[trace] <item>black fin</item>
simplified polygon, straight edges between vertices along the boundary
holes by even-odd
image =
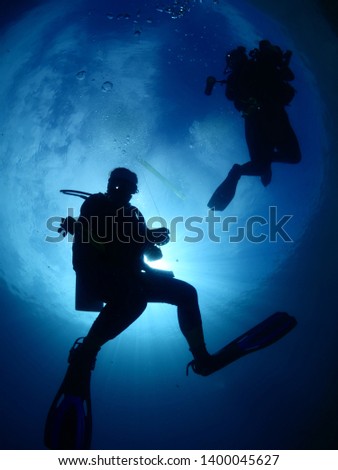
[[[94,369],[95,360],[82,360],[78,353],[81,352],[82,342],[80,341],[84,338],[78,338],[74,344],[70,351],[69,358],[70,363],[63,381],[55,397],[49,410],[45,426],[44,438],[44,442],[47,448],[57,450],[81,450],[90,449],[92,430],[92,420],[90,390],[91,371]]]
[[[234,165],[234,166],[226,178],[221,184],[215,191],[209,201],[207,205],[210,209],[218,211],[223,211],[230,203],[233,199],[235,195],[237,187],[237,184],[240,178],[239,165]]]
[[[297,324],[296,319],[285,312],[277,312],[272,315],[231,342],[223,348],[211,356],[210,365],[200,369],[195,361],[191,361],[187,367],[187,375],[190,366],[196,374],[205,376],[209,375],[221,369],[231,363],[250,353],[269,346],[283,337],[293,329]]]
[[[53,402],[48,414],[45,427],[44,440],[45,446],[50,449],[57,450],[85,450],[90,448],[92,429],[92,422],[90,397],[83,399],[82,397],[63,393],[60,389]]]

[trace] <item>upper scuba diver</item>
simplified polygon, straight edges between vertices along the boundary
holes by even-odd
[[[230,73],[225,80],[218,81],[213,77],[208,77],[205,93],[210,96],[214,84],[218,82],[226,86],[225,93],[226,97],[233,102],[235,107],[241,114],[244,119],[245,127],[245,135],[250,157],[250,161],[244,164],[235,164],[224,181],[216,190],[208,203],[208,207],[215,210],[224,210],[234,197],[238,181],[243,175],[260,177],[263,186],[269,186],[272,176],[271,164],[275,162],[295,164],[300,162],[301,154],[298,140],[292,128],[285,108],[293,99],[296,90],[288,83],[294,79],[294,75],[289,66],[291,51],[283,52],[279,46],[273,45],[267,40],[263,40],[259,42],[259,48],[251,50],[248,56],[244,47],[240,46],[228,53],[226,57],[226,66],[225,73]]]
[[[45,429],[45,445],[52,449],[89,449],[91,439],[91,417],[90,380],[98,352],[105,343],[115,338],[133,323],[144,311],[148,302],[167,303],[177,307],[179,327],[187,342],[193,358],[186,368],[202,376],[207,376],[248,353],[265,347],[283,336],[295,326],[295,319],[287,314],[278,312],[216,353],[211,355],[206,349],[196,288],[186,282],[174,278],[173,273],[151,268],[144,260],[145,256],[150,260],[159,259],[162,255],[160,247],[169,242],[169,230],[165,228],[148,229],[142,214],[130,201],[133,195],[138,192],[138,179],[135,173],[125,168],[116,168],[110,174],[106,193],[88,195],[81,207],[80,216],[77,221],[71,217],[62,220],[60,230],[73,234],[73,266],[76,273],[77,309],[100,311],[86,337],[76,340],[69,354],[69,365],[65,377],[48,413]]]

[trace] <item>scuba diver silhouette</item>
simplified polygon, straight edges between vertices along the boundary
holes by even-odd
[[[239,179],[243,176],[260,176],[263,186],[269,186],[272,177],[271,164],[275,162],[295,164],[300,162],[301,156],[298,140],[292,128],[285,108],[293,99],[296,90],[288,83],[294,79],[294,75],[289,66],[291,51],[283,52],[279,46],[273,45],[267,40],[259,41],[259,48],[251,50],[248,57],[243,46],[238,47],[227,54],[225,73],[230,73],[225,80],[218,81],[213,77],[208,77],[205,92],[209,96],[215,83],[226,84],[225,94],[228,99],[234,102],[234,106],[241,114],[244,119],[245,127],[245,136],[251,161],[241,165],[235,163],[224,181],[216,190],[208,203],[209,208],[217,210],[224,210],[234,197]]]
[[[100,193],[87,197],[81,208],[79,220],[69,217],[63,220],[60,230],[74,234],[73,251],[73,266],[76,273],[77,307],[86,310],[96,310],[98,305],[105,304],[83,341],[77,340],[70,352],[68,369],[65,378],[49,412],[45,432],[45,443],[48,448],[88,448],[91,434],[90,394],[89,389],[91,371],[94,367],[97,354],[103,345],[117,336],[133,323],[144,311],[148,302],[163,302],[177,306],[179,326],[188,343],[193,359],[191,366],[196,373],[207,376],[215,367],[215,363],[211,368],[210,356],[206,350],[196,288],[185,282],[174,278],[171,272],[152,269],[144,261],[145,254],[149,259],[159,258],[161,254],[159,246],[169,242],[169,231],[165,228],[149,230],[140,211],[130,204],[131,197],[138,191],[136,174],[125,168],[117,168],[110,173],[106,194]],[[58,404],[63,397],[62,407]]]
[[[137,191],[138,178],[135,173],[125,168],[116,168],[110,174],[106,193],[92,194],[84,193],[85,202],[81,205],[80,216],[77,221],[71,217],[62,220],[60,232],[73,234],[73,266],[76,273],[76,309],[100,311],[86,337],[77,339],[70,351],[66,375],[48,413],[44,436],[46,448],[55,449],[90,449],[92,425],[90,391],[91,372],[94,368],[97,355],[103,345],[117,336],[132,324],[144,311],[148,302],[165,303],[177,306],[178,321],[180,329],[187,342],[193,357],[187,368],[202,376],[209,375],[246,354],[269,345],[288,333],[297,322],[287,314],[279,311],[211,356],[206,349],[196,288],[186,282],[174,278],[173,273],[151,268],[144,260],[145,255],[148,259],[159,259],[162,255],[160,247],[169,242],[169,230],[165,228],[148,229],[143,216],[138,209],[130,204],[130,200]]]
[[[144,255],[152,259],[162,257],[159,247],[169,242],[169,232],[167,228],[148,229],[143,216],[139,210],[128,202],[137,191],[137,175],[126,168],[116,168],[110,175],[106,194],[99,193],[88,197],[81,207],[80,217],[74,225],[73,265],[77,278],[81,280],[82,289],[106,303],[82,344],[81,355],[87,355],[92,361],[103,344],[117,336],[137,319],[145,309],[148,302],[169,303],[178,307],[178,319],[180,328],[187,341],[195,360],[195,370],[202,372],[210,357],[205,348],[201,319],[196,290],[190,284],[174,278],[173,273],[151,268],[144,260]]]

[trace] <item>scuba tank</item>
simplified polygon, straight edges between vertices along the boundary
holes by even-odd
[[[77,271],[76,273],[75,300],[75,309],[79,311],[87,311],[98,312],[102,309],[104,304],[102,300],[97,298],[95,291],[91,289],[83,275]],[[148,242],[145,247],[144,254],[147,257],[148,261],[155,261],[162,258],[162,253],[160,248],[155,244]],[[93,194],[82,191],[67,189],[63,189],[59,191],[64,194],[79,197],[85,200]],[[67,224],[63,227],[65,232],[67,232]]]
[[[97,298],[94,291],[88,288],[88,284],[80,273],[76,272],[75,299],[75,309],[79,311],[98,312],[102,310],[104,304],[102,300]],[[69,195],[79,197],[85,200],[93,194],[87,192],[75,190],[67,189],[63,189],[59,191],[65,195]]]

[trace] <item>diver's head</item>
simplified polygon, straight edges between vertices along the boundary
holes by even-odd
[[[138,185],[138,179],[136,174],[126,168],[120,167],[114,169],[110,174],[107,187],[107,193],[113,200],[122,204],[125,204],[129,202],[133,194],[138,193],[137,183]]]
[[[272,45],[270,41],[266,39],[264,39],[259,41],[259,48],[261,49],[268,48],[272,47]]]
[[[244,46],[240,46],[230,51],[226,54],[226,71],[229,70],[234,70],[242,65],[247,62],[248,58],[246,54],[246,50]]]

